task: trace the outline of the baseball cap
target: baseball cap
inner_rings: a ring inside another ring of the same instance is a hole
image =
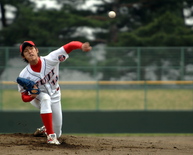
[[[26,46],[35,46],[35,45],[33,41],[24,41],[20,46],[20,52],[22,53],[24,50]]]

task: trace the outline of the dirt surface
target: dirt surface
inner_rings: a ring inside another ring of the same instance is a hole
[[[50,155],[61,155],[59,154],[66,155],[136,155],[140,154],[145,155],[149,155],[153,154],[160,155],[193,155],[193,136],[175,136],[177,137],[171,136],[144,136],[140,137],[140,136],[116,137],[111,137],[79,136],[63,135],[59,139],[62,145],[52,145],[46,143],[46,137],[35,137],[31,134],[22,134],[16,133],[18,134],[0,134],[0,155],[43,155],[41,154]]]

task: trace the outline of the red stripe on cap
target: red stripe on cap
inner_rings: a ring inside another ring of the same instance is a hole
[[[27,43],[33,46],[35,46],[34,42],[32,41],[24,41],[20,46],[20,52],[24,52],[22,50],[24,44]]]

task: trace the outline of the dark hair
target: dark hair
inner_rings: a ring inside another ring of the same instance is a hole
[[[27,59],[25,58],[23,58],[23,61],[27,63],[29,63]],[[21,56],[24,57],[23,51],[22,53],[21,51]],[[33,46],[35,49],[37,49],[37,47]],[[40,58],[39,52],[38,55]],[[28,45],[28,46],[33,47],[29,45]]]

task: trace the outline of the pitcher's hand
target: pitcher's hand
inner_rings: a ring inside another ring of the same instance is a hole
[[[89,52],[92,48],[89,43],[90,42],[86,42],[82,44],[82,51],[87,52]]]

